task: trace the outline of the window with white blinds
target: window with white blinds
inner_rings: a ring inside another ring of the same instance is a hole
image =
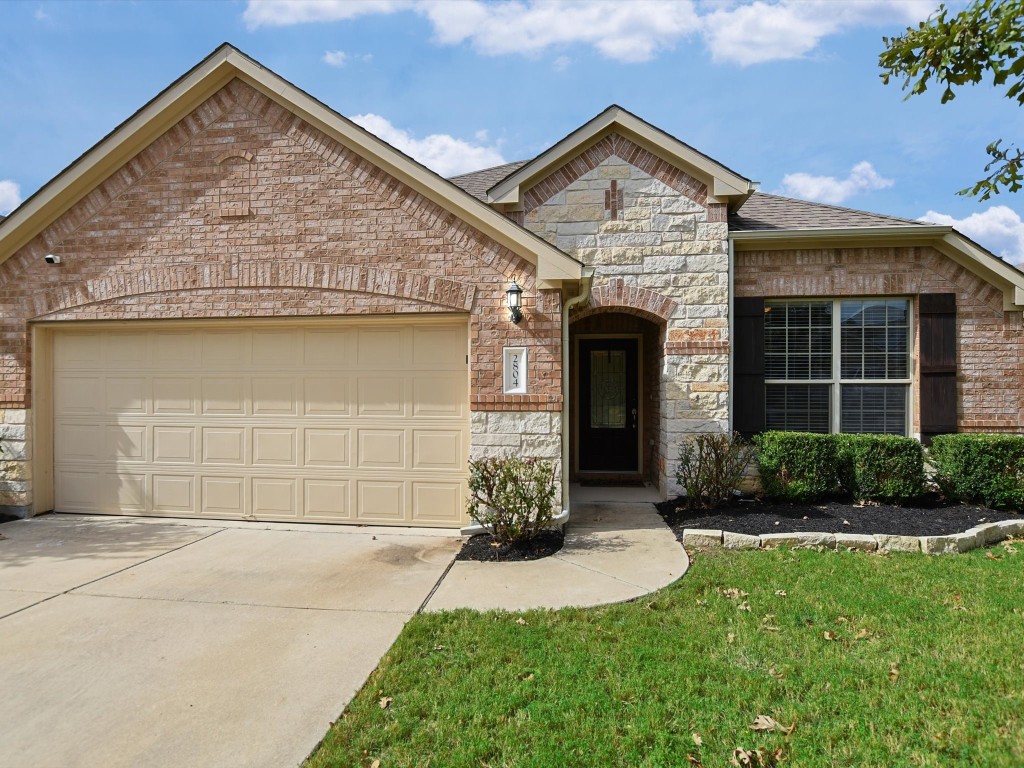
[[[790,431],[907,434],[911,363],[910,358],[911,320],[909,299],[837,299],[806,301],[765,301],[765,396],[767,429]]]

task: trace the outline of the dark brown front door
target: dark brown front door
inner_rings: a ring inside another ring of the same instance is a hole
[[[579,341],[579,403],[578,467],[581,472],[632,473],[641,470],[638,463],[639,445],[638,339],[633,338],[586,338]]]

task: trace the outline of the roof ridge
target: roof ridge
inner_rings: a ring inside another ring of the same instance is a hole
[[[916,225],[922,226],[926,223],[917,220],[913,220],[888,214],[843,206],[798,198],[773,193],[763,192],[758,190],[753,193],[752,197],[756,196],[769,197],[782,200],[810,205],[828,209],[852,213],[871,215],[896,221],[900,221]],[[742,217],[742,206],[736,210],[734,215]]]
[[[446,178],[449,180],[459,179],[467,176],[471,176],[483,173],[514,165],[523,165],[529,162],[529,160],[521,160],[517,161],[512,161],[505,163],[455,175]]]

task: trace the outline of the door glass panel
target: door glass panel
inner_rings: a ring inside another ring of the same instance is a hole
[[[621,429],[626,427],[626,352],[622,350],[593,350],[590,354],[591,374],[590,378],[591,396],[591,428],[604,429]]]

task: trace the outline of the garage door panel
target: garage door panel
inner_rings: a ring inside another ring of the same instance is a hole
[[[147,380],[142,377],[131,377],[107,376],[104,381],[105,403],[105,413],[111,415],[133,414],[131,415],[145,414],[148,400],[147,393]]]
[[[152,412],[156,415],[195,415],[197,411],[197,399],[198,383],[193,377],[170,377],[154,376],[152,380]]]
[[[406,518],[405,507],[405,483],[401,481],[377,480],[358,480],[357,485],[357,518],[362,521],[388,523],[404,522]]]
[[[311,376],[305,379],[303,383],[304,394],[303,409],[303,414],[309,416],[349,417],[353,415],[353,411],[349,396],[350,386],[349,378],[340,376],[326,377]]]
[[[201,415],[244,415],[246,411],[247,392],[246,379],[239,377],[204,377],[201,382]]]
[[[152,511],[160,513],[192,514],[196,509],[196,499],[195,495],[196,479],[194,475],[179,475],[153,474],[152,479]]]
[[[237,518],[244,516],[245,504],[245,478],[240,476],[218,476],[204,475],[200,477],[201,500],[201,510],[203,514],[219,517]]]
[[[202,461],[204,465],[242,465],[246,463],[246,429],[242,427],[202,427],[200,437],[202,448]]]
[[[118,424],[106,426],[104,431],[103,454],[103,460],[109,462],[141,463],[148,461],[147,450],[147,429],[145,425]]]
[[[469,413],[466,322],[424,318],[405,322],[357,320],[326,324],[282,323],[258,329],[209,323],[147,329],[62,330],[54,335],[54,443],[55,509],[68,511],[413,525],[456,526],[464,522]]]
[[[253,457],[252,464],[298,467],[297,440],[297,429],[291,428],[254,427],[252,431]]]
[[[252,413],[257,416],[272,415],[283,415],[292,416],[297,415],[299,404],[297,398],[299,390],[299,381],[293,377],[265,377],[257,376],[252,379]]]
[[[412,468],[418,470],[439,470],[461,471],[463,467],[463,456],[465,455],[464,436],[460,430],[412,430],[413,447]]]
[[[153,435],[153,462],[160,463],[186,464],[191,465],[196,464],[196,437],[197,431],[196,427],[155,425],[152,429]]]
[[[90,424],[65,423],[60,425],[55,431],[55,440],[54,440],[56,459],[63,462],[97,462],[101,460],[104,443],[104,425]]]
[[[293,478],[261,477],[253,477],[252,482],[253,512],[257,517],[298,517],[296,498],[297,481]]]
[[[304,518],[328,521],[346,521],[352,519],[350,502],[351,484],[346,480],[321,479],[307,479],[303,481],[304,491]]]
[[[460,522],[463,495],[463,485],[459,482],[444,483],[430,482],[412,482],[412,522],[417,523],[442,523],[456,525]]]

